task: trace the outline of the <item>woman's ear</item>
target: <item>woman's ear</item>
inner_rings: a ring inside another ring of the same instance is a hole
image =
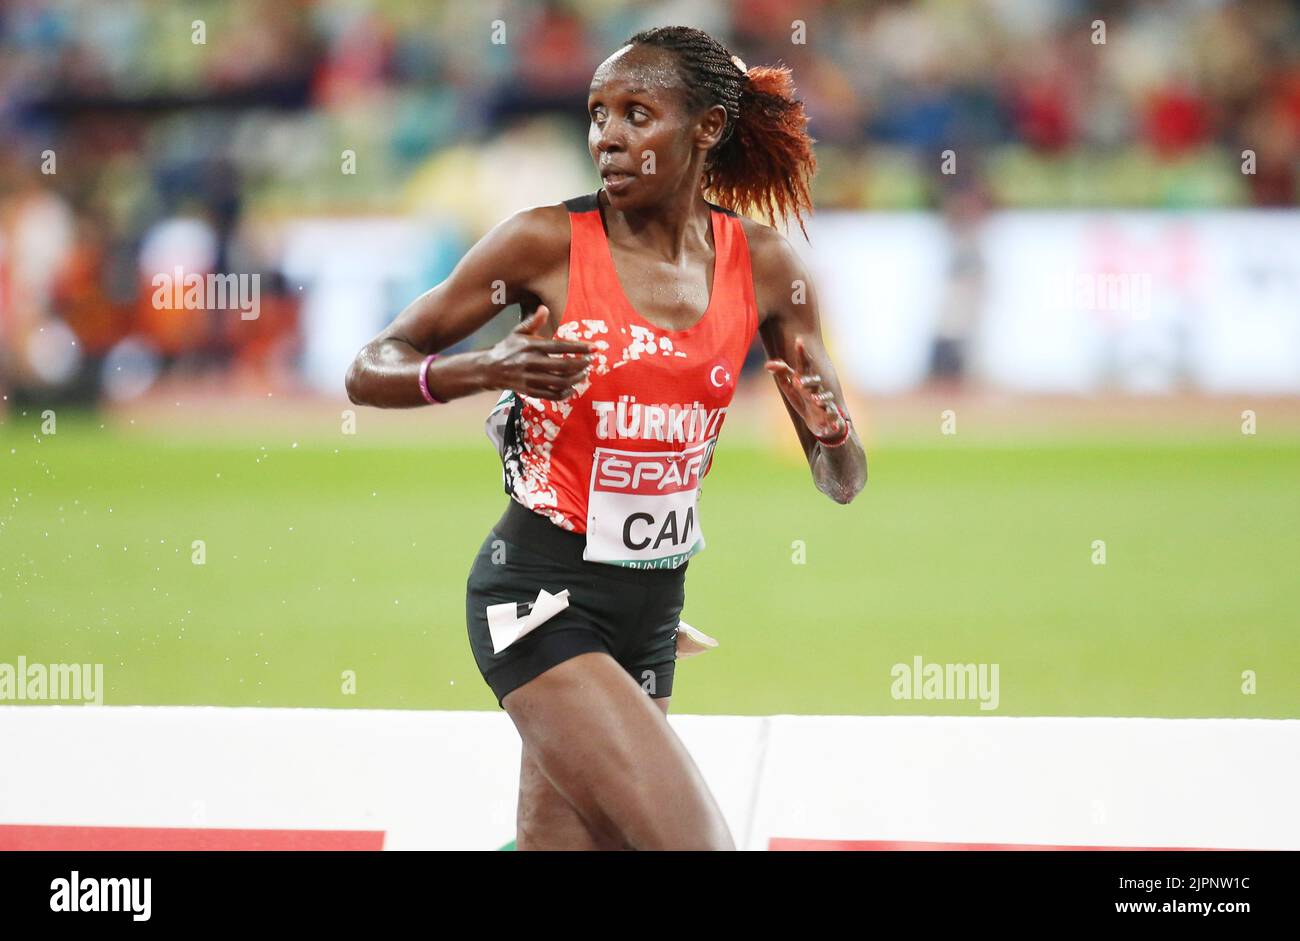
[[[711,106],[705,111],[698,124],[697,137],[697,144],[706,151],[710,150],[722,141],[725,133],[727,122],[727,114],[725,109],[721,104]]]

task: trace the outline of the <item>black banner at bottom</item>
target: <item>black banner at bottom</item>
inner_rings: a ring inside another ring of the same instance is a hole
[[[471,852],[206,853],[32,852],[0,854],[0,916],[7,929],[76,921],[75,928],[145,930],[148,925],[210,929],[276,925],[304,929],[372,928],[411,923],[452,926],[469,917],[485,926],[540,924],[593,911],[613,912],[626,930],[716,918],[732,928],[781,914],[807,920],[810,929],[827,918],[863,919],[862,925],[964,923],[974,926],[1130,920],[1177,931],[1194,922],[1229,929],[1259,915],[1271,920],[1289,915],[1298,854],[1290,852],[846,852],[546,854]]]

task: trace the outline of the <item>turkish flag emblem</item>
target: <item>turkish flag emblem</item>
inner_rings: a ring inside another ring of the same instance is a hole
[[[724,358],[718,358],[708,367],[707,377],[711,390],[723,391],[734,388],[735,382],[734,374],[730,363]]]

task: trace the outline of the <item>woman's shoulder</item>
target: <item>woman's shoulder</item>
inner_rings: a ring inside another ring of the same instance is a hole
[[[787,284],[789,276],[797,274],[803,267],[798,254],[789,238],[773,227],[743,215],[738,215],[748,244],[752,271],[756,282],[760,279],[772,279]]]
[[[513,214],[508,221],[520,230],[539,236],[554,235],[562,230],[567,233],[570,225],[568,217],[571,213],[581,213],[599,209],[598,191],[575,196],[559,202],[522,209]]]
[[[567,202],[551,204],[536,206],[518,210],[501,223],[501,227],[506,230],[516,239],[537,242],[540,249],[540,242],[553,243],[557,237],[561,236],[567,245],[569,227]]]
[[[760,326],[774,313],[785,309],[792,295],[791,285],[798,281],[808,282],[810,274],[803,260],[788,237],[774,227],[744,216],[739,216],[749,248],[750,266]]]
[[[517,261],[531,272],[542,271],[557,263],[567,263],[571,236],[566,202],[519,209],[497,225],[485,238],[499,246],[503,254]]]

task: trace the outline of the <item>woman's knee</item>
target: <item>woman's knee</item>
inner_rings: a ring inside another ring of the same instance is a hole
[[[637,849],[734,849],[725,821],[688,753],[666,721],[663,713],[610,657],[595,655],[565,662],[511,694],[503,703],[542,772],[595,831],[615,833]]]
[[[624,848],[621,838],[614,834],[603,832],[589,823],[547,777],[529,748],[525,747],[522,754],[517,814],[516,848],[520,850],[615,850]]]

